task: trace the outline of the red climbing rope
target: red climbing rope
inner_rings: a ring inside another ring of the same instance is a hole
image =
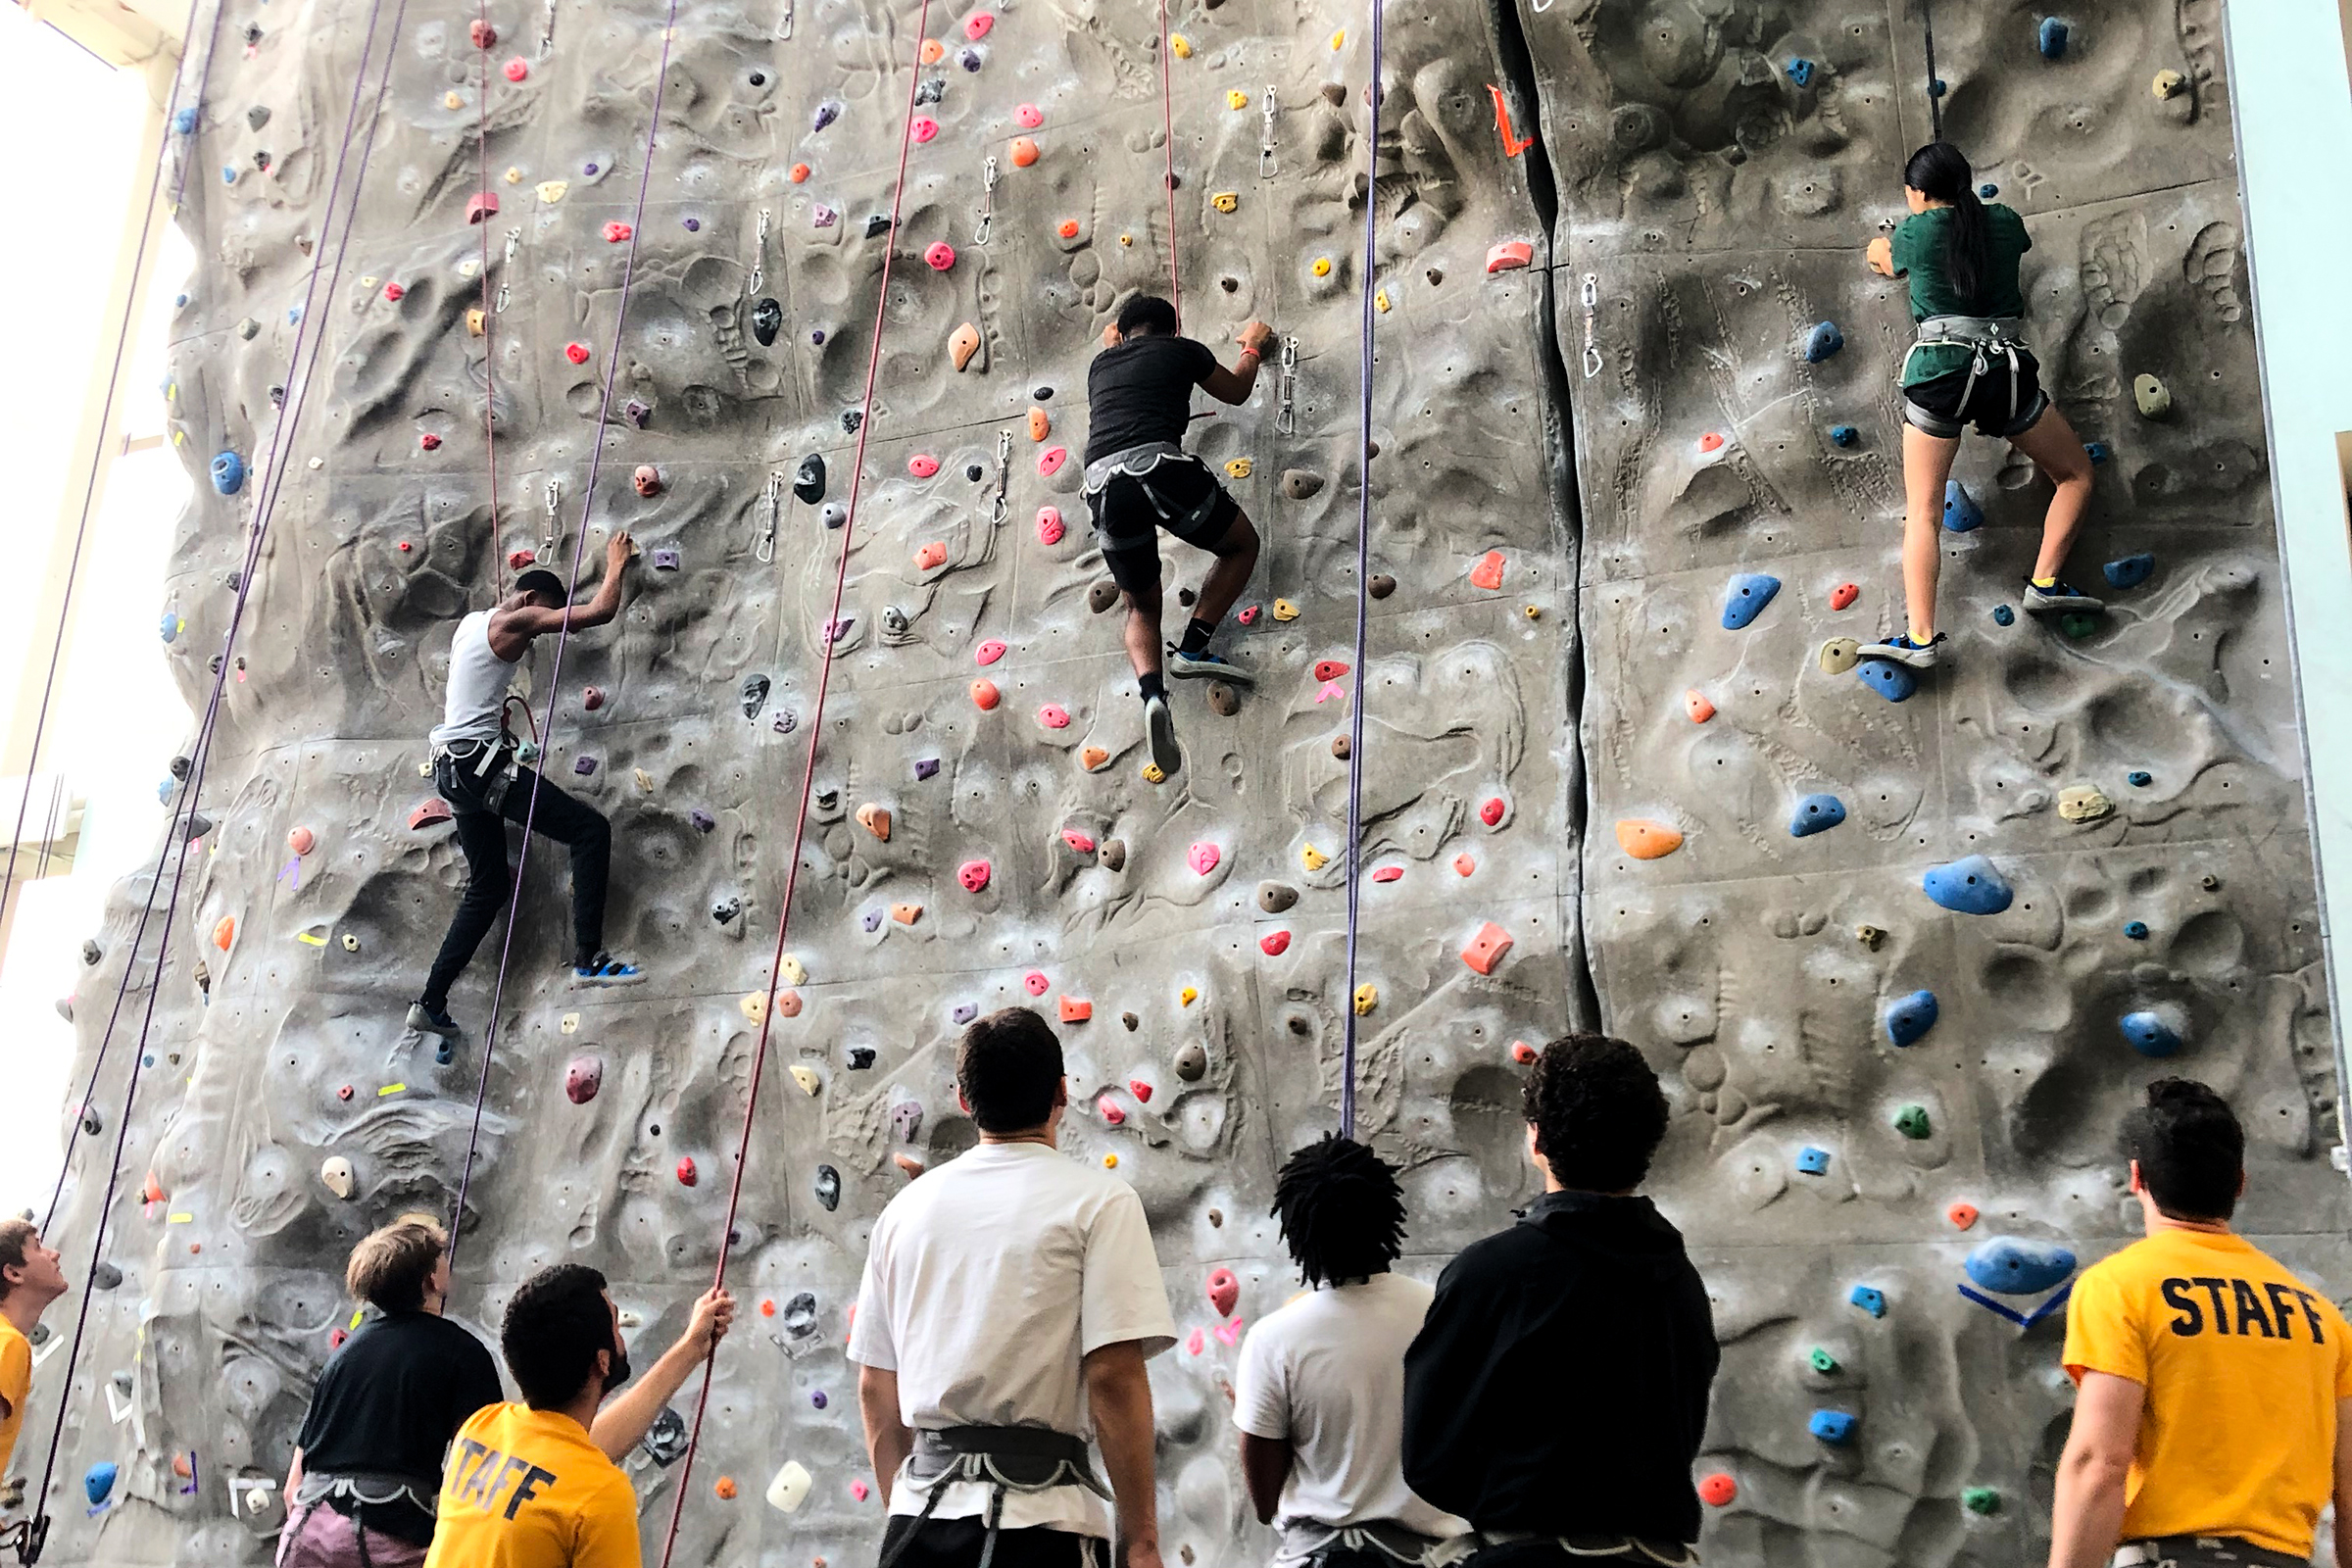
[[[856,527],[865,453],[873,424],[873,405],[886,319],[892,263],[896,250],[920,77],[920,45],[926,30],[930,0],[921,0],[916,28],[917,51],[910,80],[875,310],[863,396],[831,607],[821,630],[822,648],[819,681],[814,694],[805,768],[774,950],[749,1081],[747,1099],[712,1288],[724,1286],[771,1029],[813,785],[827,695]],[[669,1568],[714,1376],[715,1346],[706,1361],[659,1566]]]
[[[484,203],[477,221],[482,232],[479,253],[480,302],[484,347],[484,438],[490,512],[489,533],[496,599],[505,596],[505,555],[499,520],[499,492],[496,464],[496,347],[490,259],[491,213],[486,200],[492,191],[487,161],[491,84],[491,56],[496,34],[488,19],[487,0],[478,0],[475,44],[481,65],[478,109],[476,200]]]
[[[1178,237],[1172,121],[1172,63],[1167,0],[1159,0],[1158,11],[1160,33],[1159,61],[1162,90],[1163,136],[1166,158],[1165,181],[1167,210],[1170,281],[1170,302],[1176,316],[1178,330],[1181,331],[1181,300],[1178,270]]]
[[[576,599],[580,567],[594,507],[594,491],[606,446],[603,434],[610,417],[612,394],[622,348],[630,291],[645,214],[679,0],[669,0],[654,89],[651,118],[621,278],[588,473],[584,489],[566,593],[566,606]],[[466,1156],[448,1229],[450,1265],[454,1272],[471,1171],[474,1166],[506,981],[509,972],[543,773],[537,768],[528,798],[521,842],[512,879],[510,904],[489,1017],[485,1030]],[[537,734],[544,736],[539,760],[543,769],[555,733],[556,709],[571,624],[567,613],[553,654],[545,713]]]

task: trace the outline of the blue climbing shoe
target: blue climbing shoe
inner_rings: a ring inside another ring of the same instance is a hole
[[[1182,755],[1178,745],[1171,711],[1164,696],[1155,696],[1146,701],[1145,710],[1150,754],[1152,761],[1164,776],[1173,776],[1182,767]]]
[[[1254,675],[1242,667],[1210,653],[1188,654],[1171,646],[1165,658],[1166,673],[1177,678],[1212,678],[1238,685],[1254,685]]]
[[[2024,606],[2029,612],[2038,613],[2096,613],[2106,610],[2103,601],[2082,593],[2061,580],[2046,590],[2029,580],[2024,591]]]
[[[600,953],[589,963],[573,965],[574,984],[605,986],[631,984],[646,978],[638,966],[616,960],[608,953]]]
[[[1861,659],[1886,659],[1915,669],[1933,668],[1938,662],[1940,647],[1948,641],[1946,634],[1937,633],[1925,645],[1913,641],[1907,634],[1863,646],[1858,652]]]
[[[460,1032],[460,1027],[446,1009],[436,1011],[428,1008],[419,1001],[412,1004],[408,1010],[406,1024],[409,1029],[421,1033],[430,1033],[446,1038],[455,1038]]]

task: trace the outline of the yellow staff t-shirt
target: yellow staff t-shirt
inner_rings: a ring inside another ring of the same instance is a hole
[[[567,1415],[499,1402],[479,1409],[458,1432],[445,1462],[437,1524],[424,1568],[641,1568],[636,1495],[624,1473],[592,1443],[585,1429]]]
[[[0,1317],[0,1399],[5,1399],[7,1408],[4,1416],[0,1416],[0,1480],[5,1480],[24,1419],[30,1387],[32,1367],[31,1347],[24,1333],[5,1317]]]
[[[2141,1383],[2147,1394],[2126,1489],[2125,1541],[2180,1536],[2230,1536],[2301,1559],[2310,1556],[2318,1514],[2330,1498],[2338,1398],[2352,1397],[2352,1330],[2334,1305],[2239,1236],[2167,1229],[2124,1249],[2082,1272],[2069,1301],[2063,1360],[2076,1382],[2091,1370]]]

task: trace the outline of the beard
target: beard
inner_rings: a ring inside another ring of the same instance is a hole
[[[611,1352],[612,1358],[604,1383],[605,1391],[609,1393],[624,1384],[630,1379],[632,1372],[627,1350],[616,1335]]]

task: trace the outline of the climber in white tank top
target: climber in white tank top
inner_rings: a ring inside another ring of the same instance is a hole
[[[469,878],[420,996],[408,1009],[409,1028],[444,1037],[440,1059],[448,1060],[458,1025],[447,1009],[449,992],[513,894],[513,874],[506,856],[506,823],[524,824],[569,849],[572,886],[573,982],[584,985],[625,984],[643,978],[638,966],[617,960],[602,947],[611,834],[605,815],[519,763],[503,716],[513,674],[537,637],[604,626],[620,611],[623,579],[636,552],[627,532],[615,532],[608,544],[605,575],[591,602],[571,608],[564,579],[543,567],[524,570],[498,606],[464,616],[452,640],[443,723],[430,732],[434,777],[466,858]]]

